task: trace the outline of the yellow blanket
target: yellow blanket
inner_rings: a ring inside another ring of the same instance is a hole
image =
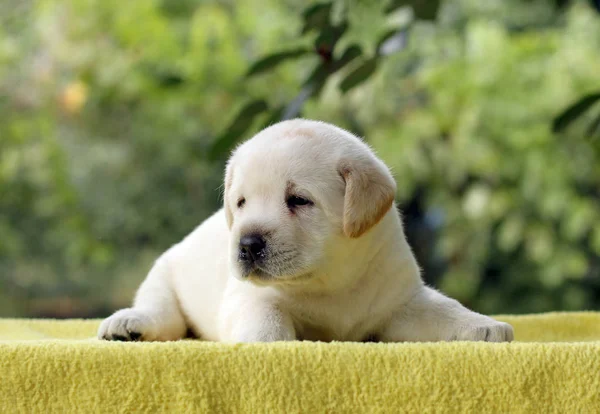
[[[583,413],[600,412],[600,312],[497,317],[514,325],[517,342],[509,344],[470,343],[465,342],[408,344],[312,343],[305,342],[241,345],[228,345],[188,340],[168,343],[136,343],[104,342],[93,339],[99,321],[0,320],[0,413],[27,412],[41,413],[60,412],[150,412],[281,413],[409,412],[530,413]]]

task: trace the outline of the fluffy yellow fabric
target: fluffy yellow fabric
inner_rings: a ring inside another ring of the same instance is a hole
[[[472,343],[467,342],[406,344],[316,343],[300,342],[265,344],[229,345],[188,340],[168,343],[132,343],[104,342],[92,338],[100,321],[0,320],[0,412],[185,412],[248,413],[271,412],[291,413],[348,412],[448,412],[499,413],[600,412],[600,312],[497,317],[514,325],[517,342],[509,344]]]

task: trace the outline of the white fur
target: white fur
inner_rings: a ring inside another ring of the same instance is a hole
[[[132,308],[118,311],[101,324],[97,337],[108,339],[175,340],[183,338],[188,328],[204,340],[239,342],[288,340],[359,341],[373,335],[386,342],[460,340],[510,341],[514,337],[511,326],[473,312],[423,284],[417,263],[405,238],[399,213],[392,207],[395,183],[387,168],[360,139],[332,125],[308,120],[293,120],[279,123],[262,131],[235,151],[228,164],[225,185],[224,207],[160,257],[139,289]],[[270,256],[263,268],[268,275],[244,274],[238,262],[238,242],[243,235],[257,231],[266,233]],[[299,207],[293,211],[285,203],[289,191],[313,201],[315,205]],[[237,205],[242,197],[246,200],[240,209]]]

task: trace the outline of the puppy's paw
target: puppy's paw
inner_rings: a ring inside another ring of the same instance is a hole
[[[459,341],[474,341],[497,342],[510,342],[514,339],[514,335],[512,326],[503,322],[496,321],[490,318],[487,318],[483,321],[478,321],[472,324],[460,326],[455,334],[451,336],[450,340]]]
[[[118,311],[103,321],[100,326],[98,332],[98,339],[118,341],[151,341],[155,336],[154,324],[150,317],[137,310],[128,308]]]

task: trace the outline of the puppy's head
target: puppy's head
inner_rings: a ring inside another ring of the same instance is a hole
[[[310,278],[339,247],[341,240],[359,238],[377,224],[393,205],[396,185],[388,169],[359,138],[332,125],[308,120],[293,120],[279,123],[264,130],[238,148],[228,162],[225,180],[224,207],[231,234],[230,257],[232,271],[236,277],[263,284]]]

